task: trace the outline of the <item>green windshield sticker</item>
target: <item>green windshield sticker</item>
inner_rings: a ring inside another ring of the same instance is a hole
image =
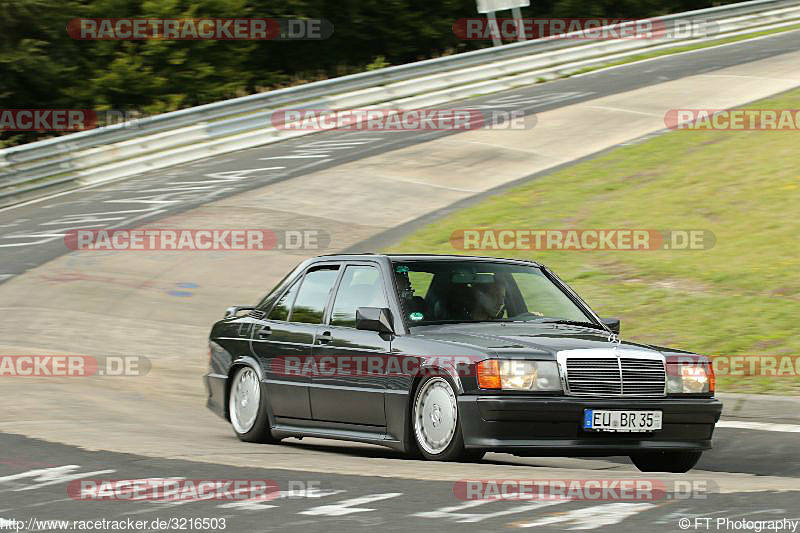
[[[399,273],[408,273],[409,271],[409,267],[404,265],[400,265],[396,267],[396,272]]]
[[[423,313],[419,312],[414,312],[409,315],[409,317],[412,321],[416,321],[423,320],[424,317]]]

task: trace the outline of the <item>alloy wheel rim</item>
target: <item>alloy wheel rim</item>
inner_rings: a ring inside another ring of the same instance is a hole
[[[451,443],[456,431],[458,413],[455,395],[449,383],[444,378],[434,378],[424,383],[417,396],[414,409],[414,426],[418,444],[428,453],[432,455],[437,455],[445,451]]]
[[[260,404],[260,389],[258,377],[253,369],[248,367],[241,370],[236,376],[232,388],[230,396],[230,406],[231,422],[238,434],[244,434],[250,431],[254,426]]]

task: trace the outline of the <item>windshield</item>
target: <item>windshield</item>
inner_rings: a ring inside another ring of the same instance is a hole
[[[545,275],[539,267],[513,264],[472,261],[400,261],[394,260],[393,265],[397,285],[405,316],[410,326],[416,326],[437,323],[504,321],[539,321],[558,320],[595,323],[566,294]]]

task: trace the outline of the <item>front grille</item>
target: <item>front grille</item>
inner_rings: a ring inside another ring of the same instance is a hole
[[[566,377],[569,393],[573,395],[598,396],[664,396],[666,377],[663,359],[623,357],[566,357]]]

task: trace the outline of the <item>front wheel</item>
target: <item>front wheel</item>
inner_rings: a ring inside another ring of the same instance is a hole
[[[664,452],[649,452],[631,455],[631,460],[638,469],[643,472],[659,472],[684,473],[692,469],[697,463],[702,455],[702,451],[668,451]]]
[[[254,369],[248,366],[244,366],[237,369],[233,375],[229,396],[229,410],[230,420],[235,433],[240,440],[247,442],[271,443],[276,441],[271,434],[269,426],[265,399],[262,393],[260,380]]]
[[[419,451],[427,460],[448,461],[478,461],[485,453],[481,450],[465,450],[455,391],[448,379],[436,376],[423,379],[417,388],[411,410],[413,436]]]

